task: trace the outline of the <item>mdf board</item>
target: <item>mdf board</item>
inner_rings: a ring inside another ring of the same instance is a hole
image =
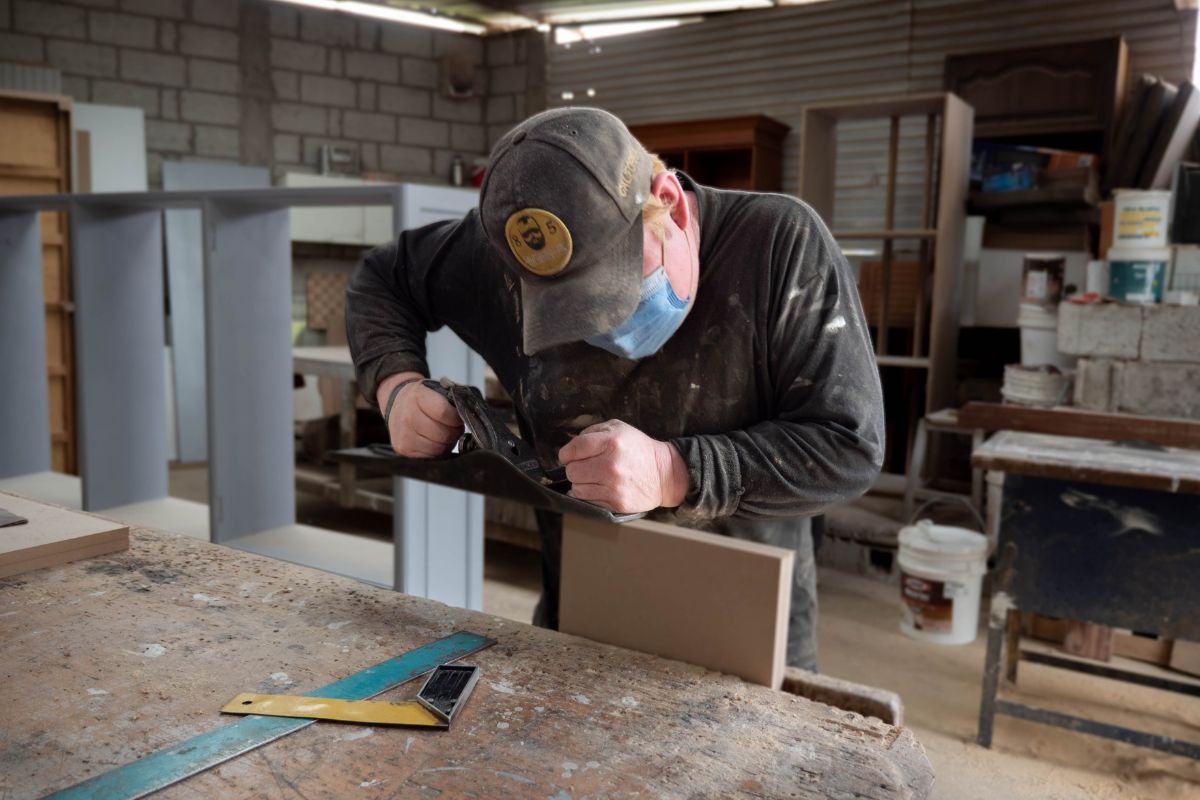
[[[597,641],[687,662],[778,689],[783,680],[794,555],[789,550],[643,520],[618,525],[564,516],[559,630]]]
[[[69,98],[0,92],[0,195],[49,194],[70,191],[70,156],[71,106]],[[62,212],[42,212],[41,219],[46,326],[46,358],[49,392],[52,468],[60,472],[75,473],[77,469],[76,426],[74,387],[73,311],[66,215]]]
[[[67,510],[9,494],[0,493],[0,508],[27,519],[28,523],[0,528],[0,579],[38,569],[57,566],[70,562],[126,550],[129,546],[129,531],[127,526],[100,518]]]

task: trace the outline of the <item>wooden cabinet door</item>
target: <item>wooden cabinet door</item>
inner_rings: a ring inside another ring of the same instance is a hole
[[[69,192],[71,180],[69,140],[71,127],[69,98],[17,93],[0,93],[0,195],[18,195]],[[73,322],[73,311],[66,213],[61,212],[43,212],[41,219],[46,330],[52,463],[55,472],[77,473]]]

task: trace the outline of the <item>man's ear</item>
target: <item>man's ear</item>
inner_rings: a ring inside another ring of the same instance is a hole
[[[690,220],[690,208],[685,199],[684,191],[680,182],[672,170],[664,170],[653,177],[650,192],[662,202],[671,208],[670,216],[673,222],[682,230],[686,230]]]

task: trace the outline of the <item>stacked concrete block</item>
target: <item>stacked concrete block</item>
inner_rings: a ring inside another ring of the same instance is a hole
[[[1066,303],[1060,307],[1059,350],[1081,357],[1076,367],[1075,405],[1094,410],[1200,419],[1200,306],[1130,306],[1113,304],[1084,306]]]
[[[481,38],[255,0],[0,0],[0,60],[45,61],[62,71],[64,90],[80,101],[139,107],[146,113],[148,158],[151,186],[159,185],[162,160],[185,159],[265,165],[277,173],[316,170],[323,143],[358,149],[363,169],[389,172],[401,179],[447,183],[453,158],[460,155],[468,164],[487,157],[493,125],[506,129],[519,118],[527,87],[511,75],[500,82],[504,97],[495,104],[488,95],[485,69],[490,59],[499,59],[503,66],[523,69],[526,47],[514,36],[504,45],[489,45]],[[477,69],[476,92],[455,100],[442,91],[440,65],[449,57],[463,60]]]

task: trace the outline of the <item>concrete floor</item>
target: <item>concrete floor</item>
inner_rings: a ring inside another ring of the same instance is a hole
[[[875,580],[827,569],[820,572],[820,616],[818,630],[821,670],[829,675],[897,691],[906,705],[906,721],[926,748],[937,775],[934,798],[941,800],[1193,800],[1200,798],[1200,762],[1005,717],[997,718],[994,747],[988,751],[974,745],[984,651],[982,636],[969,646],[948,647],[913,641],[898,631],[897,588]],[[1006,696],[1063,711],[1200,742],[1200,700],[1023,663],[1019,677],[1019,691]],[[484,603],[486,612],[528,623],[540,589],[539,555],[525,548],[489,541],[486,545]],[[316,497],[298,496],[298,522],[374,536],[390,536],[390,519],[370,512],[346,512]],[[172,495],[206,501],[206,476],[203,468],[172,469]]]

